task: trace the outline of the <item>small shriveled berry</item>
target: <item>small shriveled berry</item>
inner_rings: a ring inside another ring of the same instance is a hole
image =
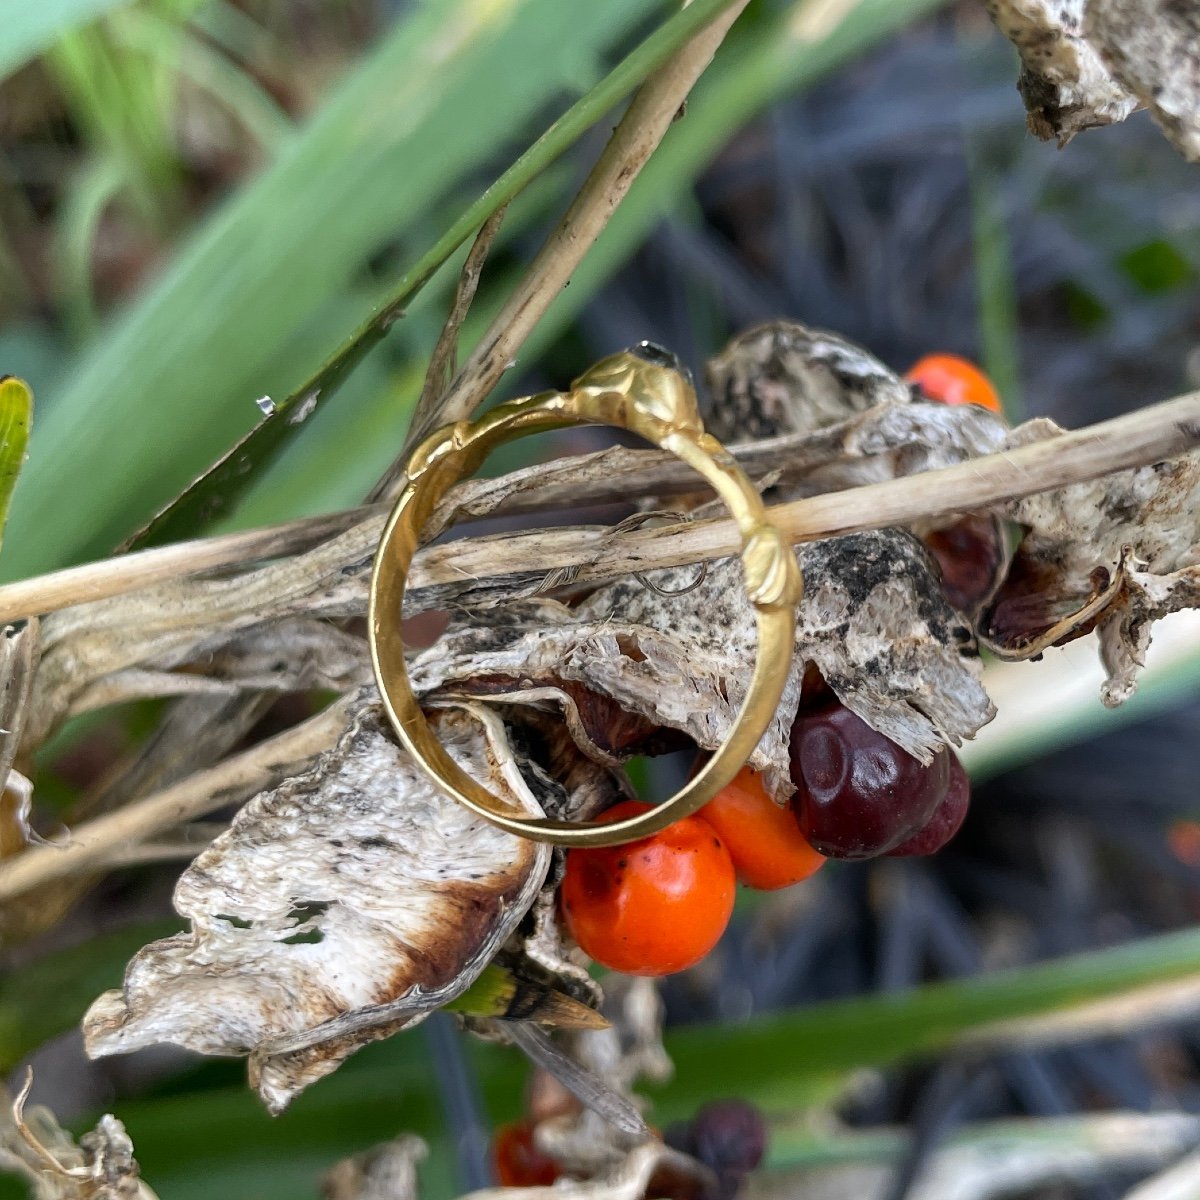
[[[886,852],[891,857],[925,856],[933,854],[941,849],[955,836],[966,817],[970,801],[970,782],[965,770],[955,753],[947,748],[940,757],[949,757],[949,782],[946,795],[926,824],[906,841]]]
[[[766,1123],[760,1111],[753,1105],[743,1100],[731,1099],[707,1103],[697,1112],[691,1123],[690,1139],[692,1146],[691,1153],[720,1176],[729,1174],[743,1176],[754,1170],[762,1161],[766,1147]]]
[[[881,855],[909,838],[927,823],[945,796],[949,780],[948,755],[938,753],[928,767],[840,704],[800,713],[792,727],[790,743],[791,780],[797,789],[791,803],[805,841],[824,856],[845,859],[862,859]]]

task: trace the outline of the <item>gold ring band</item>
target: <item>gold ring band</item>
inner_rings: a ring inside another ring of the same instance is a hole
[[[474,422],[460,422],[438,429],[416,448],[407,467],[407,483],[385,526],[374,563],[369,602],[369,636],[374,672],[387,715],[402,744],[435,785],[487,821],[524,838],[566,846],[609,846],[647,836],[698,810],[734,778],[757,744],[777,710],[793,656],[796,605],[803,589],[798,565],[786,539],[769,521],[759,493],[729,453],[703,429],[695,392],[664,351],[645,345],[602,360],[574,382],[569,391],[540,393],[501,404]],[[523,435],[582,424],[604,424],[629,430],[692,466],[716,491],[739,526],[746,592],[757,613],[758,648],[754,672],[744,702],[726,741],[679,793],[644,813],[613,823],[571,822],[525,816],[487,791],[456,764],[433,733],[412,690],[407,671],[400,621],[407,575],[434,506],[452,484],[474,472],[497,445]]]

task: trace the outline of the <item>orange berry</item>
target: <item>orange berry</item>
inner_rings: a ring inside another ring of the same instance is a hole
[[[503,1187],[547,1186],[554,1183],[561,1173],[558,1163],[536,1147],[533,1136],[533,1128],[528,1119],[499,1126],[495,1134],[492,1151],[496,1177]]]
[[[904,376],[905,381],[916,384],[928,399],[949,405],[974,404],[997,413],[1004,413],[1001,401],[991,381],[978,367],[965,358],[949,354],[933,354],[921,358]]]
[[[733,909],[737,877],[728,851],[712,826],[697,816],[690,816],[647,838],[613,847],[568,850],[560,900],[565,925],[583,950],[600,964],[626,974],[656,976],[682,971],[700,961],[714,947],[727,926]],[[616,820],[648,810],[651,806],[628,800],[609,809],[599,820]]]
[[[1181,862],[1189,867],[1200,868],[1200,823],[1187,819],[1178,819],[1169,826],[1167,832],[1167,843],[1174,856]]]
[[[739,879],[750,887],[768,891],[783,888],[807,878],[816,872],[826,860],[804,838],[790,809],[776,805],[765,792],[759,775],[748,768],[744,769],[697,814],[715,828],[727,847]]]

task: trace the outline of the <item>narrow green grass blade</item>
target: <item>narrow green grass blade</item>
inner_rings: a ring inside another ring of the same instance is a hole
[[[309,124],[284,139],[275,161],[205,222],[164,273],[76,364],[62,393],[48,398],[45,421],[13,510],[8,576],[20,576],[106,552],[249,428],[257,395],[304,396],[305,383],[325,358],[320,345],[301,345],[284,374],[267,372],[284,345],[331,300],[358,288],[374,255],[426,226],[443,202],[556,98],[584,94],[599,74],[598,63],[646,18],[664,9],[663,0],[613,0],[601,5],[565,5],[558,0],[432,0],[407,9],[402,20],[335,90]],[[72,504],[62,504],[62,479],[72,479]],[[338,343],[340,331],[331,328],[326,345]]]
[[[47,49],[65,33],[88,23],[109,10],[130,0],[9,0],[0,1],[0,81]]]
[[[0,541],[2,537],[13,491],[25,460],[32,419],[33,396],[29,388],[22,380],[4,375],[0,380]]]
[[[1200,932],[1186,931],[981,978],[925,986],[899,995],[830,1003],[780,1015],[670,1031],[666,1043],[677,1069],[671,1081],[653,1089],[655,1123],[690,1114],[708,1098],[738,1095],[753,1097],[770,1111],[792,1112],[827,1095],[830,1082],[864,1066],[884,1067],[917,1056],[935,1053],[975,1027],[1002,1018],[1045,1014],[1200,972]],[[402,1035],[358,1053],[333,1076],[312,1087],[280,1118],[269,1118],[245,1085],[242,1065],[209,1064],[190,1085],[181,1079],[166,1093],[116,1104],[116,1112],[127,1124],[148,1180],[170,1196],[313,1194],[313,1175],[337,1158],[409,1129],[438,1140],[443,1119],[419,1038]],[[70,951],[0,984],[0,1043],[5,1067],[33,1047],[13,1042],[11,1029],[30,1030],[30,1014],[49,1003],[52,1021],[36,1017],[43,1040],[72,1024],[99,991],[118,982],[123,963],[140,936],[127,930],[88,960]],[[474,1044],[470,1052],[492,1115],[509,1119],[520,1110],[528,1066],[517,1050]],[[441,1167],[435,1168],[424,1196],[452,1195],[440,1190]],[[207,1172],[218,1170],[223,1186],[218,1189]]]
[[[1076,955],[991,975],[924,986],[899,994],[833,1002],[718,1029],[691,1027],[673,1032],[667,1043],[676,1065],[676,1078],[698,1094],[752,1094],[790,1107],[820,1095],[823,1083],[861,1066],[886,1067],[905,1060],[936,1054],[977,1028],[999,1021],[1066,1011],[1078,1005],[1118,995],[1135,988],[1196,975],[1200,970],[1200,931],[1188,930],[1139,940],[1113,949]]]
[[[657,221],[685,202],[696,178],[742,125],[783,95],[813,83],[907,23],[937,8],[942,0],[862,0],[837,27],[824,33],[807,29],[798,21],[806,6],[798,3],[743,30],[737,25],[695,90],[683,118],[673,127],[596,244],[523,348],[523,361],[534,361],[654,230]],[[319,506],[306,506],[308,512],[353,504],[361,498],[360,475],[348,476],[344,468],[353,440],[348,436],[331,438],[328,449],[316,445],[301,455],[305,479],[321,479]],[[370,400],[353,422],[355,431],[367,431],[361,442],[365,455],[377,454],[381,439],[391,438],[397,406],[393,393],[419,392],[420,374],[409,371],[410,381],[398,379],[395,387]],[[294,485],[280,487],[269,495],[257,490],[251,499],[254,513],[238,514],[237,525],[263,524],[293,516]],[[503,297],[484,286],[463,332],[462,343],[465,348],[478,338]],[[387,463],[383,456],[372,471],[376,475]],[[503,395],[510,384],[503,382],[498,390]]]
[[[768,1106],[794,1107],[812,1099],[829,1079],[861,1067],[884,1067],[943,1050],[975,1029],[1002,1020],[1061,1012],[1149,985],[1200,974],[1200,930],[1187,930],[1146,938],[1110,949],[1080,954],[984,976],[921,986],[902,993],[835,1001],[743,1021],[685,1027],[667,1032],[667,1047],[677,1067],[672,1081],[653,1089],[669,1116],[680,1107],[716,1095],[759,1095]],[[127,930],[48,957],[0,981],[0,1070],[6,1070],[37,1046],[75,1023],[100,990],[118,985],[126,959],[147,940],[170,931],[166,927],[150,926]],[[513,1078],[504,1064],[489,1064],[491,1047],[479,1050],[482,1067],[499,1071],[505,1088]],[[499,1111],[515,1100],[500,1089],[495,1097]],[[313,1089],[318,1096],[328,1083]]]
[[[394,294],[352,335],[326,367],[294,390],[271,414],[122,546],[123,550],[193,537],[203,523],[228,514],[245,492],[294,437],[303,423],[294,419],[301,407],[308,416],[331,396],[348,373],[381,338],[393,320],[475,230],[557,158],[584,132],[725,6],[731,0],[697,0],[665,22],[559,119],[468,209],[401,279]]]

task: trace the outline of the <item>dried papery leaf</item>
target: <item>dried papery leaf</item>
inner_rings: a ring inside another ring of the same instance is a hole
[[[0,635],[0,790],[2,790],[13,766],[22,737],[29,697],[40,659],[40,622],[34,617],[18,630],[6,626]]]
[[[753,612],[744,595],[740,563],[716,562],[702,586],[681,597],[658,594],[631,580],[598,589],[575,609],[540,601],[473,618],[471,625],[457,626],[413,663],[413,679],[419,688],[472,691],[471,680],[507,680],[505,695],[518,700],[524,690],[537,702],[555,688],[580,712],[577,685],[617,703],[619,711],[683,733],[703,749],[715,750],[725,739],[748,686],[757,647]],[[916,538],[895,529],[806,544],[796,550],[808,586],[798,612],[796,656],[777,716],[749,760],[779,801],[791,794],[787,737],[798,705],[804,664],[813,661],[848,707],[925,762],[947,742],[957,744],[992,718],[993,710],[980,683],[978,663],[968,653],[972,637],[946,601],[927,553]],[[656,576],[666,589],[688,583],[694,573],[685,567]],[[587,734],[594,745],[604,730]],[[624,714],[615,727],[628,728]]]
[[[31,826],[33,786],[29,779],[16,770],[10,770],[4,787],[0,794],[0,860],[43,840]]]
[[[1026,107],[1030,131],[1043,140],[1056,139],[1061,147],[1082,130],[1123,121],[1138,107],[1138,101],[1115,76],[1097,48],[1083,31],[1088,0],[984,0],[999,29],[1016,46],[1023,64],[1018,86]]]
[[[26,738],[31,747],[39,745],[64,717],[79,696],[111,675],[163,663],[184,664],[192,661],[201,643],[212,647],[212,638],[230,643],[254,627],[266,632],[272,622],[292,617],[338,619],[361,616],[365,608],[365,582],[382,523],[373,519],[303,555],[222,580],[185,578],[108,599],[78,605],[56,612],[42,622],[43,655],[31,701]],[[149,682],[162,672],[147,670]]]
[[[419,1200],[420,1194],[416,1166],[428,1156],[428,1147],[422,1139],[412,1134],[404,1134],[367,1152],[338,1162],[322,1179],[322,1195],[325,1200]]]
[[[810,432],[842,421],[853,414],[884,403],[905,404],[911,400],[911,390],[894,373],[858,345],[828,331],[813,329],[794,321],[780,319],[738,334],[708,366],[708,380],[711,397],[706,417],[706,428],[721,441],[734,442],[783,433]]]
[[[1163,617],[1186,608],[1200,608],[1200,566],[1192,566],[1179,571],[1161,575],[1128,568],[1123,569],[1123,590],[1119,604],[1103,619],[1098,628],[1101,657],[1107,676],[1100,697],[1106,706],[1115,707],[1130,697],[1136,689],[1136,679],[1145,663],[1145,653],[1150,643],[1152,624]]]
[[[32,1082],[32,1071],[15,1100],[10,1103],[0,1086],[0,1170],[9,1171],[27,1180],[34,1200],[156,1200],[155,1194],[139,1177],[139,1167],[133,1156],[133,1145],[122,1123],[110,1114],[102,1116],[95,1129],[83,1135],[77,1143],[59,1124],[52,1111],[40,1105],[26,1111],[25,1104]]]
[[[175,907],[191,921],[191,930],[148,946],[129,964],[123,989],[103,994],[83,1020],[87,1049],[94,1057],[169,1041],[209,1054],[250,1054],[251,1081],[273,1113],[360,1046],[405,1028],[464,992],[505,941],[537,895],[550,860],[550,848],[504,834],[436,791],[392,740],[376,704],[365,693],[353,707],[349,730],[313,770],[258,796],[244,807],[230,828],[185,871],[176,889]],[[540,815],[495,714],[479,708],[433,714],[439,737],[463,768],[531,814]]]
[[[1194,569],[1200,561],[1200,454],[1194,453],[1030,497],[1008,506],[1008,517],[1028,529],[1015,553],[1009,573],[979,625],[989,647],[1007,657],[1031,657],[1050,645],[1063,643],[1099,627],[1110,680],[1103,697],[1112,705],[1129,696],[1150,636],[1150,624],[1169,612],[1196,605]],[[1013,432],[1014,445],[1058,431],[1043,421]]]
[[[46,654],[31,701],[30,736],[36,746],[68,716],[147,695],[221,695],[258,691],[276,692],[324,688],[343,692],[369,679],[369,660],[365,640],[312,617],[283,615],[273,619],[249,621],[249,610],[225,623],[230,614],[217,611],[210,620],[189,619],[177,609],[175,619],[142,620],[147,603],[142,597],[127,605],[119,623],[107,630],[102,626],[89,633],[75,625],[69,637],[62,637],[62,625],[74,622],[78,609],[51,616],[52,649]],[[118,600],[80,607],[119,609]]]
[[[1193,4],[1169,0],[1087,0],[1084,19],[1086,35],[1099,52],[1116,80],[1145,105],[1173,145],[1191,162],[1200,161],[1200,10]]]

